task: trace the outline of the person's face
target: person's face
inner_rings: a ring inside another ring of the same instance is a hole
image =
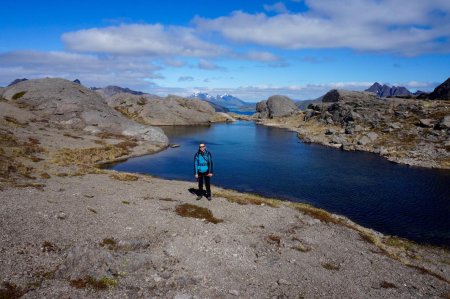
[[[204,144],[200,144],[199,147],[199,149],[203,152],[204,152],[206,147],[205,146]]]

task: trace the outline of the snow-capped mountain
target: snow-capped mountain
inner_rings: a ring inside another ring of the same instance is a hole
[[[222,95],[212,96],[207,93],[196,92],[187,98],[194,98],[211,102],[224,107],[229,108],[237,108],[243,106],[249,105],[250,104],[238,98],[226,93]]]

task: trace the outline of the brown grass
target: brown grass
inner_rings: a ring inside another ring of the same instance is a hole
[[[26,94],[27,91],[21,91],[23,92],[19,92],[13,95],[12,98],[14,100],[16,100],[22,97]]]
[[[207,223],[208,222],[216,224],[224,221],[221,219],[215,218],[212,213],[209,209],[198,206],[191,204],[182,204],[177,206],[176,207],[176,213],[181,216],[184,217],[188,217],[200,219],[204,219]]]
[[[110,177],[116,180],[123,181],[136,181],[140,178],[138,176],[130,174],[124,173],[115,173],[110,176]]]
[[[340,265],[337,265],[333,263],[321,263],[322,267],[328,270],[333,271],[338,271],[340,269]]]
[[[113,238],[105,238],[98,244],[102,247],[105,247],[110,250],[115,250],[117,247],[117,241]]]
[[[346,220],[326,211],[325,210],[314,207],[308,204],[302,203],[291,203],[290,205],[300,212],[301,212],[314,218],[326,223],[330,223],[342,225],[347,226],[347,222]]]
[[[242,205],[252,204],[253,205],[266,205],[271,207],[276,208],[280,206],[281,202],[278,200],[271,199],[252,194],[244,194],[229,190],[219,189],[213,194],[216,196],[225,198],[228,202],[236,203]]]
[[[53,161],[56,164],[61,166],[78,165],[85,165],[92,166],[98,163],[103,162],[113,161],[122,156],[129,154],[129,150],[124,148],[111,145],[107,145],[102,147],[76,149],[64,148],[56,152]]]

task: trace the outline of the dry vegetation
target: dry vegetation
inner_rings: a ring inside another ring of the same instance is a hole
[[[183,204],[176,206],[176,213],[181,216],[184,217],[188,217],[200,219],[215,224],[216,224],[224,221],[222,220],[214,217],[212,213],[209,209],[194,205],[190,204]]]

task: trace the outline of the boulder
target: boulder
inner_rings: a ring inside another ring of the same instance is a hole
[[[257,113],[259,118],[270,118],[277,117],[288,116],[300,110],[291,99],[285,96],[275,95],[268,98],[267,100],[257,103],[256,108]]]
[[[440,120],[438,124],[436,126],[437,129],[450,129],[450,115],[448,115],[446,116]]]

